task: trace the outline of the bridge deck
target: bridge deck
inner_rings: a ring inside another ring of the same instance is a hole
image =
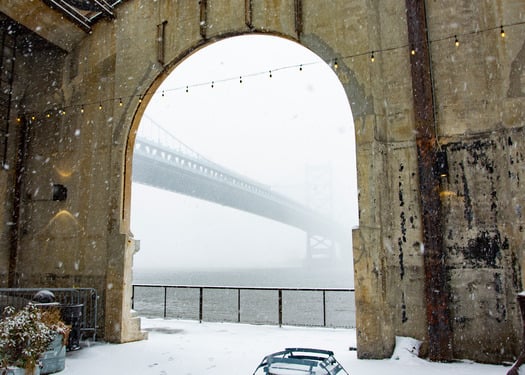
[[[272,191],[270,187],[238,174],[206,159],[193,155],[187,155],[183,153],[141,138],[137,138],[135,146],[133,165],[133,181],[227,206],[278,221],[301,229],[311,234],[328,236],[339,241],[347,239],[349,235],[334,221],[295,201],[279,193]]]

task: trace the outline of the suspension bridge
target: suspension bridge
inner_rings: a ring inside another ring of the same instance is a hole
[[[259,182],[237,173],[204,157],[183,143],[157,123],[150,119],[147,131],[142,129],[135,140],[133,162],[133,181],[146,185],[189,196],[237,209],[270,219],[304,230],[308,237],[307,251],[309,259],[318,255],[328,257],[333,257],[334,245],[335,241],[343,248],[350,245],[350,232],[326,215],[288,197]]]

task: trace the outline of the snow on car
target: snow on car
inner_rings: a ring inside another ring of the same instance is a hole
[[[336,360],[332,351],[319,349],[303,348],[286,348],[285,350],[268,355],[264,358],[256,369],[253,375],[297,375],[301,374],[316,375],[349,375],[346,371]]]

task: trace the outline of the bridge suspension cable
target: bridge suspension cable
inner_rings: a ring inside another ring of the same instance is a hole
[[[198,160],[212,162],[208,159],[187,145],[156,121],[145,113],[143,118],[147,118],[148,122],[142,122],[138,129],[137,137],[142,138],[176,151],[181,154],[191,157]]]

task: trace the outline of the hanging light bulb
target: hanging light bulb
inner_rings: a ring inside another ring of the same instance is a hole
[[[500,32],[501,37],[504,38],[505,38],[506,35],[504,30],[503,25],[501,25]]]
[[[101,110],[103,109],[103,107],[101,103],[100,102],[98,109]]]
[[[119,101],[119,106],[123,106],[122,98],[120,98]]]
[[[272,72],[270,69],[269,73],[269,77],[272,78],[273,74],[272,76]]]
[[[242,77],[243,76],[240,76],[239,81],[241,84],[243,82]]]
[[[165,92],[163,89],[161,96],[164,97],[165,96]]]
[[[334,60],[334,65],[333,63],[334,70],[337,70],[338,68],[338,62],[336,57]]]
[[[46,115],[47,118],[50,118],[51,117],[51,113],[49,112],[47,112]]]
[[[139,104],[142,103],[142,95],[140,95],[139,98]]]
[[[413,57],[416,53],[415,47],[414,49],[412,46],[411,51],[411,55],[413,55]]]
[[[34,115],[32,115],[31,118],[32,121],[35,121],[36,120],[36,116]]]
[[[186,90],[185,90],[187,94],[189,92],[189,88],[190,87],[186,86]]]
[[[211,84],[211,88],[214,88],[214,81],[212,81]]]
[[[373,62],[375,61],[374,51],[371,52],[370,61]]]
[[[455,41],[454,43],[456,47],[459,47],[460,43],[456,35],[453,37],[455,37]]]
[[[300,71],[304,70],[303,69],[302,63],[299,68]]]
[[[80,111],[83,115],[84,112],[84,107],[82,104]]]

